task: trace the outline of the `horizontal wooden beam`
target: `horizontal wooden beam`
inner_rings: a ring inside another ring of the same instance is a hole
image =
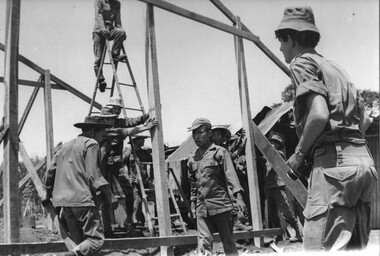
[[[90,104],[91,102],[91,98],[87,96],[78,90],[68,84],[52,74],[51,75],[51,81],[52,81],[63,88],[69,91],[76,96],[81,99]],[[45,69],[42,68],[30,60],[20,54],[18,56],[18,60],[30,68],[34,70],[40,74],[43,75],[45,74]],[[101,104],[97,103],[99,102],[94,102],[94,107],[101,109]],[[0,43],[0,50],[4,51],[6,49],[5,48],[4,44]]]
[[[111,249],[124,250],[133,248],[138,249],[165,246],[173,246],[197,244],[197,235],[183,235],[179,236],[155,237],[122,238],[124,239],[106,239],[102,248],[102,250],[113,250]],[[66,245],[62,242],[55,242],[45,243],[39,242],[37,243],[24,243],[4,244],[0,244],[0,250],[1,254],[5,255],[28,254],[35,254],[59,252],[67,251]],[[252,231],[242,231],[234,233],[234,239],[236,240],[247,239],[255,237],[274,236],[283,233],[279,227],[274,229],[268,229]],[[218,234],[214,234],[214,241],[220,241],[220,237]]]
[[[18,84],[21,85],[36,87],[44,87],[44,83],[42,83],[34,81],[19,79],[18,80]],[[51,88],[53,89],[66,90],[60,86],[56,84],[51,84]],[[3,83],[4,81],[4,77],[0,77],[0,83]]]
[[[209,26],[228,33],[239,36],[253,42],[260,42],[259,37],[249,32],[243,31],[234,27],[218,21],[196,13],[192,12],[180,7],[164,1],[160,0],[138,0],[140,1],[154,6],[165,10],[178,15],[198,22]]]

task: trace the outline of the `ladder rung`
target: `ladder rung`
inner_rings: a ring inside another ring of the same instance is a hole
[[[122,85],[131,87],[135,87],[135,86],[131,84],[121,83],[119,81],[119,85]]]
[[[179,217],[181,215],[179,214],[171,214],[170,216],[171,218],[175,217]],[[154,217],[151,219],[155,219],[153,220],[158,219],[158,217]]]
[[[125,107],[125,109],[130,110],[137,111],[141,111],[142,113],[142,110],[141,109],[131,108]]]

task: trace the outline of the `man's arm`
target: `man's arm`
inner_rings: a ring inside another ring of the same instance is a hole
[[[196,214],[196,210],[195,212],[196,206],[197,195],[196,180],[196,171],[198,170],[193,170],[192,167],[191,161],[192,157],[191,156],[187,164],[188,170],[188,178],[190,186],[190,201],[191,205],[190,205],[192,216],[195,216]],[[190,215],[189,217],[191,217]]]
[[[42,181],[43,185],[46,190],[46,197],[44,198],[42,198],[42,205],[45,206],[46,206],[52,203],[51,202],[50,199],[52,198],[52,194],[54,187],[55,178],[57,163],[56,164],[57,158],[57,154],[56,154],[53,159],[50,166],[47,170],[45,174],[42,179]]]
[[[104,21],[103,16],[103,6],[101,1],[99,0],[95,0],[94,4],[95,12],[95,18],[96,28],[98,28],[98,31],[95,32],[100,32],[104,30],[106,30]]]
[[[149,130],[155,126],[158,125],[158,121],[157,121],[153,119],[151,119],[153,120],[142,126],[138,126],[131,128],[112,128],[106,129],[106,133],[105,137],[108,138],[113,138],[117,137],[125,139],[128,136],[132,136],[136,134],[140,133],[144,131]]]
[[[306,154],[298,154],[294,153],[287,162],[291,169],[295,171],[303,164],[304,158],[309,149],[313,146],[316,140],[320,135],[324,129],[328,121],[329,117],[329,112],[327,104],[325,98],[318,94],[312,93],[305,96],[305,104],[308,111],[307,120],[306,118],[305,126],[303,130],[297,147],[299,151]]]
[[[364,106],[359,108],[359,113],[360,121],[359,126],[362,133],[364,134],[367,129],[368,129],[372,122],[372,121],[369,116],[365,109],[365,107]]]
[[[122,28],[121,17],[121,4],[119,1],[117,13],[115,19],[115,27]]]
[[[95,192],[99,191],[105,196],[107,204],[112,205],[111,191],[108,183],[102,175],[99,166],[100,156],[99,149],[99,145],[94,142],[89,142],[86,149],[85,160],[86,171],[88,175],[90,182],[90,189]]]
[[[231,154],[226,150],[225,149],[222,155],[223,159],[223,162],[222,160],[227,186],[232,189],[232,193],[236,196],[237,202],[237,204],[242,211],[245,212],[247,211],[247,208],[243,200],[243,195],[242,197],[243,190],[242,188],[232,161]]]
[[[132,118],[126,118],[125,121],[125,126],[126,128],[131,127],[137,126],[138,125],[143,124],[147,121],[149,117],[149,113],[145,114],[144,114],[138,117]]]

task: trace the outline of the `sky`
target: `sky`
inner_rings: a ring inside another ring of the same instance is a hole
[[[235,60],[233,36],[226,33],[155,7],[155,17],[159,81],[162,109],[162,129],[165,144],[171,146],[180,145],[189,135],[187,128],[195,118],[203,117],[209,118],[213,124],[234,124],[241,121],[238,85],[237,69]],[[379,2],[375,0],[356,1],[350,0],[222,0],[225,6],[242,19],[240,20],[283,62],[283,56],[279,49],[280,45],[273,32],[282,18],[285,7],[293,5],[310,5],[314,12],[317,26],[321,34],[321,40],[316,49],[320,54],[339,63],[350,75],[352,80],[359,89],[379,90]],[[94,17],[93,0],[21,0],[21,11],[19,53],[88,96],[92,97],[95,84],[92,32]],[[253,115],[265,107],[281,101],[281,91],[290,84],[290,79],[251,42],[245,40],[244,44],[251,109]],[[146,4],[136,0],[122,0],[121,17],[123,26],[127,33],[126,50],[145,108],[148,109],[145,69],[145,38]],[[89,105],[67,91],[52,90],[53,110],[54,143],[65,142],[77,136],[81,132],[72,124],[83,121],[89,110]],[[41,89],[20,137],[30,156],[44,156],[46,151],[43,105],[43,92]],[[169,0],[169,2],[197,13],[230,25],[230,21],[208,0]],[[23,113],[33,88],[20,85],[19,90],[19,119]],[[20,63],[19,68],[19,79],[38,81],[39,74]],[[0,0],[0,42],[5,43],[5,22],[6,0]],[[127,107],[138,107],[135,92],[127,88],[122,91]],[[119,81],[124,82],[131,81],[124,66],[119,66]],[[98,94],[97,101],[105,106],[109,97],[108,93]],[[0,76],[4,76],[4,53],[0,52]],[[111,82],[111,70],[105,68],[106,81]],[[4,100],[4,86],[0,86],[0,99]],[[138,116],[138,112],[128,112],[128,117]],[[4,108],[0,108],[1,116]]]

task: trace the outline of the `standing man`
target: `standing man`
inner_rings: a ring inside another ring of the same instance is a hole
[[[93,40],[94,44],[93,48],[95,57],[94,69],[96,77],[98,74],[103,50],[105,44],[105,40],[114,40],[111,51],[112,53],[112,57],[115,61],[119,57],[123,42],[126,38],[126,32],[122,28],[120,12],[121,4],[119,0],[94,0],[95,14],[95,21],[93,31]],[[102,72],[99,77],[99,91],[104,92],[107,85],[104,78]]]
[[[133,209],[132,220],[134,226],[140,225],[144,225],[145,220],[142,209],[142,194],[137,174],[136,165],[132,149],[127,148],[123,154],[123,158],[128,169],[128,173],[133,190],[133,204],[126,206]],[[148,173],[148,165],[152,166],[152,157],[151,153],[147,150],[143,148],[145,141],[148,137],[143,135],[135,135],[130,142],[140,163],[141,178],[143,182],[144,188],[149,188],[153,186]],[[152,171],[152,169],[149,170]]]
[[[265,182],[268,206],[268,221],[271,225],[268,227],[275,228],[281,227],[280,220],[278,214],[279,211],[282,217],[295,231],[295,237],[291,237],[290,240],[292,242],[302,242],[302,236],[298,224],[297,220],[291,210],[288,197],[285,189],[285,185],[283,181],[279,178],[277,172],[273,168],[269,161],[266,161],[267,172],[266,175],[266,182]],[[273,134],[269,137],[269,141],[272,145],[285,160],[284,145],[283,140],[278,134]],[[283,237],[281,235],[276,237],[276,243]]]
[[[105,128],[113,126],[106,123],[102,117],[96,116],[87,116],[84,123],[76,123],[74,126],[82,129],[82,133],[76,138],[64,144],[54,157],[51,165],[44,177],[43,181],[47,191],[46,199],[44,201],[45,205],[52,202],[61,224],[66,226],[69,236],[77,245],[71,251],[66,253],[67,256],[84,255],[93,255],[99,251],[104,241],[104,236],[102,223],[94,201],[95,194],[100,194],[107,205],[111,205],[111,192],[108,183],[103,177],[99,168],[99,142],[101,142],[105,133]]]
[[[119,118],[120,112],[121,114],[122,104],[121,99],[115,97],[111,97],[109,102],[106,106],[102,108],[101,115],[110,120],[116,130],[123,130],[124,136],[105,141],[101,145],[101,169],[104,176],[110,182],[113,175],[119,183],[122,191],[113,191],[119,194],[124,194],[126,201],[126,219],[124,222],[124,226],[127,232],[133,232],[132,215],[133,208],[128,206],[132,204],[133,206],[133,190],[128,173],[128,169],[124,168],[123,159],[123,151],[124,139],[129,135],[133,135],[144,130],[148,130],[158,124],[158,122],[154,120],[149,120],[149,114],[145,114],[134,118]],[[102,210],[103,221],[104,221],[106,237],[112,236],[111,215],[111,208],[106,208]],[[146,125],[142,127],[136,127],[137,125],[144,124],[146,121]]]
[[[370,121],[358,92],[345,71],[336,64],[316,52],[315,48],[319,41],[320,34],[315,24],[313,12],[311,8],[307,6],[289,7],[285,9],[283,18],[275,33],[281,45],[280,49],[284,56],[286,63],[290,63],[291,78],[296,90],[294,113],[297,132],[300,139],[294,154],[289,159],[287,163],[296,172],[304,162],[305,154],[312,154],[314,158],[314,164],[311,175],[308,199],[304,212],[305,217],[304,232],[304,250],[333,250],[359,248],[365,248],[368,242],[370,230],[371,197],[377,178],[377,174],[363,134],[370,124]]]
[[[226,255],[239,255],[234,241],[232,236],[233,230],[231,219],[231,211],[233,208],[232,200],[229,195],[228,188],[231,188],[233,194],[237,199],[237,204],[244,213],[246,210],[246,205],[244,204],[242,195],[243,191],[241,187],[232,162],[230,153],[225,148],[215,145],[212,141],[211,123],[208,119],[202,118],[197,118],[192,124],[190,128],[194,141],[198,148],[194,154],[190,156],[187,166],[189,171],[189,179],[191,190],[191,208],[193,212],[197,217],[198,241],[198,251],[204,255],[212,255],[213,243],[213,235],[214,231],[219,232],[223,245],[224,251]]]

